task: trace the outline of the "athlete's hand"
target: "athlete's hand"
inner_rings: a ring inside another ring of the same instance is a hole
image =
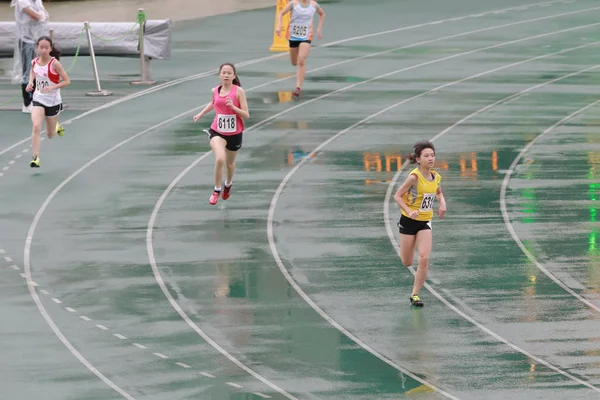
[[[226,106],[227,106],[231,109],[233,110],[234,108],[233,100],[229,97],[226,100]]]
[[[34,90],[33,83],[29,82],[26,88],[27,93],[28,92],[32,92]]]
[[[318,39],[321,40],[322,38],[322,33],[321,29],[318,29],[317,32]]]
[[[446,206],[447,205],[443,204],[442,203],[438,209],[438,216],[441,220],[444,216],[446,211],[447,211]]]
[[[41,89],[41,93],[46,94],[50,92],[50,91],[54,89],[53,88],[52,86],[48,86]]]
[[[278,26],[276,30],[276,32],[277,36],[281,37],[281,33],[282,29],[281,26]]]
[[[409,213],[409,218],[414,219],[416,219],[418,217],[419,213],[417,210],[414,210]]]
[[[196,114],[198,115],[194,115],[193,118],[193,122],[196,123],[200,118],[200,114]]]

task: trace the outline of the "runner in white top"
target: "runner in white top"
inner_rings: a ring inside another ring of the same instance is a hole
[[[325,14],[321,6],[315,0],[292,0],[277,16],[277,27],[276,32],[278,36],[281,36],[282,26],[282,16],[291,11],[290,25],[287,29],[286,37],[289,41],[291,64],[297,67],[297,84],[294,96],[299,97],[306,72],[306,59],[309,53],[313,36],[313,31],[314,17],[315,13],[319,14],[319,23],[317,29],[317,37],[322,40],[322,29],[325,17]]]
[[[62,102],[60,89],[70,84],[70,80],[66,72],[60,62],[49,55],[53,48],[52,40],[48,36],[43,36],[38,39],[36,44],[39,57],[32,61],[32,67],[30,71],[29,83],[27,87],[28,92],[33,92],[32,111],[31,115],[32,123],[32,142],[33,158],[30,163],[31,168],[40,168],[39,154],[40,150],[42,125],[45,117],[46,123],[46,129],[48,138],[52,138],[56,132],[61,137],[64,133],[64,129],[58,122],[58,117],[62,108]]]

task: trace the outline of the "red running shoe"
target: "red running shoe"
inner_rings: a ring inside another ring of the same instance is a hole
[[[222,194],[222,198],[223,200],[227,200],[230,196],[230,192],[232,185],[228,186],[230,187],[225,186]]]
[[[221,192],[216,190],[215,189],[209,199],[209,203],[212,205],[216,205]]]

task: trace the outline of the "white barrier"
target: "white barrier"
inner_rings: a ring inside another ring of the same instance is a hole
[[[137,22],[125,23],[86,22],[82,23],[71,23],[51,22],[47,23],[48,35],[52,32],[53,40],[61,56],[91,56],[98,92],[89,92],[98,94],[102,91],[99,84],[95,56],[123,57],[140,57],[140,70],[141,79],[130,83],[137,85],[150,85],[156,83],[150,79],[150,61],[154,59],[163,60],[170,59],[172,47],[172,25],[171,20],[146,20],[143,9],[139,9]],[[15,22],[0,22],[0,58],[13,58],[16,39],[15,34]],[[82,36],[87,36],[87,42]]]

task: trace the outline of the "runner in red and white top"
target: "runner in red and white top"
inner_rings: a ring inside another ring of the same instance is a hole
[[[32,61],[29,83],[26,89],[29,93],[33,91],[32,112],[31,111],[32,126],[32,142],[33,158],[30,163],[31,168],[40,168],[40,163],[39,156],[41,141],[41,132],[44,119],[46,120],[46,129],[48,138],[52,138],[56,134],[63,137],[64,129],[58,122],[58,117],[63,108],[60,89],[70,84],[70,80],[65,70],[58,60],[50,56],[53,46],[52,40],[46,36],[42,36],[37,41],[36,45],[39,56]]]
[[[224,201],[229,198],[232,185],[232,180],[235,169],[235,159],[242,144],[244,125],[243,119],[249,119],[249,113],[246,95],[237,76],[236,68],[233,64],[227,63],[220,66],[219,73],[222,84],[212,90],[212,101],[198,114],[193,117],[193,121],[196,122],[211,110],[215,109],[215,116],[209,130],[205,130],[209,137],[209,142],[212,150],[215,155],[215,168],[214,172],[215,184],[214,190],[209,199],[211,205],[216,205],[221,192]],[[226,169],[226,177],[223,191],[221,185],[224,165]]]

